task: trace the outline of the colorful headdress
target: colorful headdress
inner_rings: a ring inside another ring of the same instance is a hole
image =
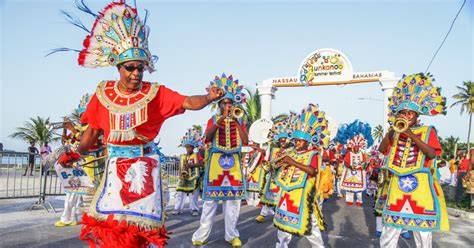
[[[91,97],[92,96],[87,93],[81,98],[81,100],[78,106],[78,110],[79,114],[82,114],[86,109]]]
[[[223,73],[221,77],[217,76],[215,76],[214,80],[210,82],[210,84],[206,89],[208,93],[212,87],[217,87],[223,90],[224,90],[225,94],[223,98],[222,99],[226,98],[231,100],[237,103],[245,103],[246,99],[246,95],[241,91],[244,89],[244,86],[239,84],[238,80],[234,80],[232,75],[227,76]]]
[[[80,51],[68,48],[61,48],[53,49],[48,55],[58,52],[65,51],[75,51],[79,52],[78,63],[82,66],[92,68],[112,66],[128,61],[137,60],[146,62],[147,71],[154,72],[154,62],[158,57],[152,56],[148,48],[148,41],[149,29],[146,25],[147,15],[142,23],[137,14],[137,9],[126,4],[124,0],[117,2],[113,2],[105,7],[103,11],[99,13],[94,13],[85,5],[83,0],[76,0],[75,4],[79,10],[91,15],[96,19],[91,30],[87,29],[82,22],[71,14],[65,11],[62,12],[70,23],[89,33],[83,42],[84,48]]]
[[[315,145],[320,146],[327,147],[329,140],[329,132],[324,112],[319,110],[317,106],[312,104],[307,105],[309,106],[302,110],[300,114],[294,122],[293,139],[302,139],[307,141]]]
[[[186,145],[191,145],[195,147],[199,147],[203,145],[203,140],[201,131],[199,129],[191,128],[189,129],[188,129],[186,133],[181,140],[180,146],[184,147]]]
[[[283,121],[282,121],[275,123],[270,131],[269,136],[269,138],[273,140],[273,142],[279,142],[277,141],[281,138],[291,138],[292,128],[292,126],[289,120],[290,119]]]
[[[440,95],[441,89],[432,85],[433,78],[429,73],[426,75],[422,73],[410,75],[404,75],[397,85],[393,92],[393,94],[389,99],[389,121],[392,122],[398,112],[405,109],[414,111],[421,115],[427,115],[432,116],[440,114],[445,114],[446,106],[446,99]]]
[[[334,141],[347,145],[348,148],[352,148],[357,147],[364,149],[369,147],[373,145],[373,139],[371,133],[371,128],[368,123],[364,123],[358,120],[356,120],[349,124],[345,124],[340,126],[335,137]]]

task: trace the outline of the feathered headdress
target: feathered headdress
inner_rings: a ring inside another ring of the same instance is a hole
[[[223,73],[221,77],[217,76],[215,76],[214,80],[210,82],[210,84],[206,89],[207,92],[209,92],[211,88],[216,87],[220,89],[224,90],[225,94],[223,98],[220,99],[228,98],[237,103],[245,103],[246,99],[246,95],[242,91],[244,87],[243,85],[239,85],[238,79],[234,80],[232,75],[227,76]]]
[[[137,9],[126,4],[124,0],[117,2],[113,2],[108,5],[99,13],[94,13],[85,5],[84,0],[76,0],[75,5],[82,11],[96,18],[92,30],[88,30],[80,20],[70,13],[63,11],[62,12],[70,23],[84,30],[89,33],[83,42],[84,48],[80,51],[75,49],[63,48],[53,49],[48,55],[56,52],[67,51],[79,51],[78,63],[82,66],[92,68],[112,66],[128,61],[137,60],[144,61],[149,72],[154,72],[154,60],[158,60],[156,56],[152,56],[148,47],[148,41],[149,29],[146,25],[147,13],[143,22],[138,18]]]
[[[432,85],[432,81],[434,81],[431,74],[417,73],[419,74],[407,75],[409,76],[404,75],[397,85],[393,92],[393,94],[389,99],[389,122],[393,122],[395,117],[398,112],[405,109],[414,111],[421,115],[427,115],[432,116],[446,113],[446,99],[440,95],[441,89]]]
[[[85,95],[83,95],[78,106],[78,110],[79,114],[82,114],[86,109],[91,97],[87,92]]]
[[[329,132],[324,112],[319,110],[317,106],[309,103],[308,107],[304,108],[298,116],[294,121],[294,128],[292,138],[295,139],[303,139],[315,145],[320,146],[327,147],[329,140]]]
[[[344,144],[349,148],[357,147],[365,149],[373,145],[373,139],[371,133],[371,128],[368,123],[364,123],[358,120],[356,120],[349,124],[345,124],[340,126],[337,132],[337,134],[334,140],[339,143]]]
[[[288,118],[287,120],[278,122],[274,124],[269,134],[269,138],[273,140],[273,142],[279,142],[277,141],[281,138],[291,138],[292,128],[291,122]]]
[[[195,147],[200,147],[204,145],[202,134],[200,130],[199,129],[191,128],[189,129],[188,129],[184,136],[182,138],[180,144],[180,146],[184,147],[186,145],[191,145]]]

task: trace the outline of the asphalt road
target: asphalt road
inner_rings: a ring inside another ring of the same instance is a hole
[[[87,247],[85,243],[77,239],[80,226],[73,227],[57,228],[52,224],[59,219],[63,202],[60,197],[48,198],[59,212],[50,214],[43,210],[24,211],[35,201],[32,199],[0,200],[0,247]],[[375,218],[372,212],[372,202],[371,198],[365,198],[364,207],[346,206],[343,199],[330,198],[324,205],[323,213],[329,229],[323,233],[323,238],[327,247],[379,247],[379,240],[373,235],[375,231]],[[272,223],[272,219],[267,217],[265,223],[257,223],[254,219],[261,209],[251,206],[242,206],[238,227],[244,247],[274,247],[277,240],[276,235],[276,229]],[[474,247],[474,221],[465,220],[450,216],[451,232],[435,232],[433,236],[433,247]],[[176,216],[170,215],[167,224],[167,229],[172,232],[168,247],[184,248],[192,247],[191,238],[193,232],[199,227],[199,217],[193,217],[190,212],[185,211],[182,215]],[[224,240],[224,224],[222,212],[220,208],[208,244],[204,247],[231,247]],[[308,241],[303,237],[294,237],[289,247],[310,247]],[[399,247],[415,247],[414,240],[399,239]]]

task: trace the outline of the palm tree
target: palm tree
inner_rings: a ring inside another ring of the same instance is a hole
[[[380,142],[383,138],[384,133],[383,130],[384,132],[382,125],[378,125],[374,127],[372,134],[373,138],[378,142]]]
[[[442,149],[444,157],[448,158],[455,155],[456,146],[459,145],[459,141],[460,139],[458,137],[450,136],[444,139],[442,138],[439,138],[439,139]]]
[[[275,123],[279,122],[284,121],[290,117],[292,115],[296,115],[296,112],[292,111],[290,111],[288,115],[288,113],[283,113],[279,114],[272,118],[272,122]]]
[[[79,109],[77,108],[75,108],[68,117],[73,123],[79,123],[81,117],[81,113],[79,113]]]
[[[261,105],[260,98],[258,94],[258,90],[257,90],[253,93],[247,88],[244,89],[246,90],[248,95],[247,100],[243,106],[245,113],[244,117],[244,121],[247,127],[249,127],[257,120],[261,118]]]
[[[45,119],[38,116],[35,118],[30,118],[29,121],[25,122],[23,127],[17,127],[16,130],[18,130],[8,137],[19,139],[29,143],[33,142],[38,143],[42,145],[46,142],[50,143],[53,141],[59,140],[59,137],[53,137],[53,130],[48,129],[46,125],[49,121],[49,117]]]
[[[470,136],[472,124],[472,117],[474,110],[474,83],[471,81],[465,81],[464,83],[463,81],[463,86],[456,86],[459,91],[458,93],[452,96],[453,98],[457,100],[450,106],[452,107],[460,105],[461,106],[460,113],[461,115],[465,112],[469,114],[469,121],[467,141],[468,151],[470,150]]]

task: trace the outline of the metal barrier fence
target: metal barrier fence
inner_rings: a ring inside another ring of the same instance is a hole
[[[22,198],[35,197],[43,197],[44,202],[44,196],[56,195],[60,195],[64,194],[63,188],[61,184],[61,181],[53,167],[49,168],[45,176],[41,176],[43,174],[43,169],[40,162],[40,156],[35,154],[33,172],[30,172],[30,168],[28,168],[28,173],[24,173],[28,166],[28,153],[16,152],[0,152],[0,199]],[[179,162],[168,158],[162,167],[166,173],[165,180],[167,180],[169,187],[176,187],[179,175]],[[44,182],[46,179],[46,185]]]
[[[29,154],[20,152],[0,152],[0,199],[34,197],[40,195],[43,183],[46,177],[40,175],[44,174],[43,169],[40,164],[40,159],[39,155],[34,155],[33,170],[29,167],[28,161]],[[53,167],[51,170],[47,172],[48,177],[46,180],[45,194],[49,195],[58,195],[63,194],[62,188]]]
[[[166,161],[164,167],[162,167],[166,172],[165,181],[167,178],[168,186],[168,187],[173,188],[175,188],[178,183],[179,173],[180,175],[179,166],[179,161]]]

